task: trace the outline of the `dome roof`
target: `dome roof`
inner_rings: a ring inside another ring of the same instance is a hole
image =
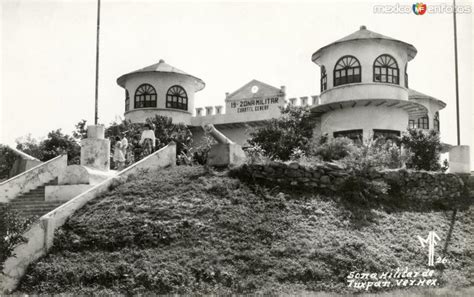
[[[202,80],[168,64],[161,58],[158,63],[154,64],[120,76],[117,80],[117,82],[120,86],[125,87],[125,82],[127,78],[133,75],[141,73],[159,72],[160,73],[175,73],[187,76],[194,79],[196,83],[197,87],[196,91],[200,91],[204,88],[205,84]]]
[[[351,34],[332,43],[321,48],[312,55],[312,61],[316,63],[319,58],[324,50],[333,45],[334,45],[350,41],[361,40],[385,40],[395,42],[405,46],[407,48],[408,56],[408,61],[414,58],[417,52],[416,48],[412,45],[399,40],[394,39],[390,37],[368,30],[367,30],[366,26],[361,26],[359,30]]]

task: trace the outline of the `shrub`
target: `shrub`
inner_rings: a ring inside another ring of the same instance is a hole
[[[342,159],[342,162],[349,166],[356,167],[361,170],[366,169],[401,168],[407,159],[406,153],[402,153],[401,149],[392,140],[380,139],[375,140],[367,140],[360,144],[354,146],[346,157]]]
[[[297,147],[295,148],[293,148],[293,149],[290,156],[290,160],[292,161],[296,161],[301,159],[305,157],[306,155],[306,154],[301,148]]]
[[[16,157],[15,153],[7,146],[3,145],[0,144],[0,181],[9,178],[9,174],[11,169],[14,164]]]
[[[33,221],[33,218],[25,218],[20,216],[16,211],[12,210],[8,204],[0,203],[0,274],[3,270],[4,261],[10,257],[14,256],[13,251],[16,246],[26,241],[22,235],[25,230],[30,226]]]
[[[340,161],[349,166],[380,168],[400,168],[407,159],[407,154],[402,152],[399,146],[397,146],[396,141],[380,138],[373,140],[365,140],[361,143],[354,143],[351,139],[343,137],[313,140],[312,148],[310,152],[310,156],[320,160],[328,162],[333,161]]]
[[[191,150],[192,156],[192,162],[196,164],[205,165],[207,162],[208,158],[208,154],[210,150],[212,145],[216,143],[215,139],[206,132],[205,133],[203,137],[204,141],[198,146],[196,148],[192,148]]]
[[[352,140],[348,138],[344,137],[340,137],[336,138],[328,139],[323,138],[324,140],[319,139],[312,141],[312,148],[310,154],[319,158],[324,161],[334,161],[342,159],[348,156],[355,150],[355,146]]]
[[[306,107],[288,105],[287,107],[281,109],[281,118],[268,120],[265,126],[251,133],[248,142],[251,146],[259,145],[265,151],[267,155],[273,158],[277,158],[285,161],[290,159],[291,154],[294,149],[298,148],[306,153],[308,151],[311,138],[312,138],[314,125],[314,119],[311,115],[310,109]]]
[[[411,168],[416,170],[439,171],[443,168],[439,162],[439,160],[442,146],[441,145],[438,132],[433,130],[425,131],[418,129],[410,129],[402,135],[401,142],[404,146],[411,154],[411,155],[407,162],[407,168]]]
[[[260,145],[256,144],[246,148],[245,147],[246,161],[249,164],[264,163],[270,158],[266,156],[266,152],[265,151]]]

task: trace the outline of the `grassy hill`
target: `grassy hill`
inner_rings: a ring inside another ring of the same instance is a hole
[[[448,263],[438,264],[434,276],[442,289],[426,291],[422,288],[410,288],[411,292],[451,293],[456,288],[472,286],[473,246],[472,238],[474,221],[473,209],[458,211],[453,218],[453,211],[378,209],[363,213],[347,204],[341,204],[338,197],[327,197],[312,193],[249,186],[220,172],[210,172],[202,167],[177,167],[156,173],[143,175],[117,187],[102,197],[85,206],[58,231],[52,252],[30,267],[18,290],[23,293],[38,294],[72,293],[123,294],[256,293],[304,294],[314,292],[361,292],[347,286],[347,276],[351,271],[379,273],[398,268],[421,271],[427,267],[427,248],[422,248],[417,236],[427,237],[429,231],[435,231],[441,238],[435,254],[446,256]],[[392,286],[390,296],[398,296],[407,288]],[[459,296],[465,295],[467,289],[462,289]]]

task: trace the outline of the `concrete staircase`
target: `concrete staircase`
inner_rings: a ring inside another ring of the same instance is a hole
[[[12,209],[18,211],[22,215],[26,217],[38,216],[38,217],[43,215],[63,204],[65,202],[57,201],[45,201],[45,186],[50,185],[57,185],[57,178],[47,183],[19,196],[10,201],[10,205]]]

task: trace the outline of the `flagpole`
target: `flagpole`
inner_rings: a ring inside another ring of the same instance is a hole
[[[96,41],[96,63],[95,84],[95,115],[94,122],[96,126],[98,123],[98,92],[99,72],[99,41],[100,21],[100,0],[98,0],[97,13],[97,20]]]
[[[455,79],[456,101],[456,109],[457,131],[457,143],[458,147],[461,143],[460,136],[460,126],[459,105],[459,97],[458,76],[458,71],[457,40],[457,32],[456,11],[456,4],[455,0],[453,0],[453,11],[454,33],[454,40],[455,62]]]

